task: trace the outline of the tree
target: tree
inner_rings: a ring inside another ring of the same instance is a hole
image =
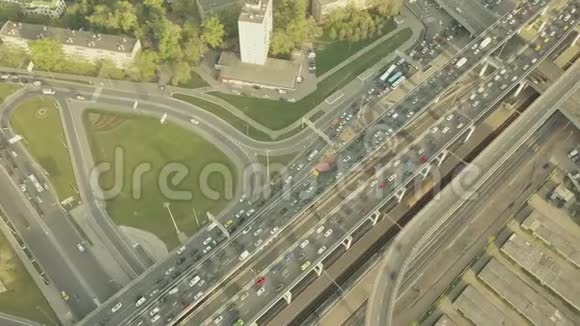
[[[99,64],[98,71],[99,69],[99,76],[104,78],[117,79],[123,79],[125,76],[125,72],[121,69],[116,66],[111,60],[102,60]]]
[[[289,54],[294,48],[293,44],[286,33],[282,32],[274,32],[271,41],[270,50],[273,55],[280,55]]]
[[[200,37],[198,27],[191,23],[188,23],[183,27],[182,32],[182,41],[183,59],[187,62],[192,65],[197,65],[207,50],[206,45]]]
[[[379,14],[383,16],[394,16],[399,14],[402,0],[373,0],[373,2],[372,6],[375,7]]]
[[[129,2],[119,1],[112,7],[102,4],[95,6],[92,14],[87,19],[92,26],[109,31],[122,31],[126,33],[133,31],[138,27],[138,19],[136,13],[136,8]]]
[[[7,21],[10,20],[14,21],[19,20],[20,14],[20,7],[18,4],[14,3],[0,3],[0,23],[3,23],[2,24]]]
[[[220,20],[219,16],[213,16],[203,21],[202,26],[202,38],[207,45],[211,47],[216,48],[220,46],[223,42],[224,33],[224,27]]]
[[[28,42],[29,46],[30,54],[31,59],[37,67],[44,70],[48,70],[55,71],[60,69],[65,59],[65,56],[61,45],[54,39],[47,38]]]
[[[22,48],[16,47],[10,47],[3,44],[0,47],[0,62],[4,65],[11,67],[19,67],[24,65],[28,61],[28,57],[26,53]]]
[[[181,37],[181,28],[177,25],[164,18],[158,35],[158,43],[157,47],[159,52],[159,57],[162,61],[166,62],[175,61],[180,61],[183,57],[183,53],[181,49],[180,43]]]
[[[188,21],[192,20],[192,18],[197,16],[197,10],[195,1],[187,0],[174,0],[171,4],[171,11],[175,16],[183,21]]]
[[[180,62],[172,63],[170,68],[172,75],[171,79],[170,81],[172,85],[178,85],[185,82],[189,81],[191,78],[191,72],[192,68],[191,67],[187,62],[183,61]]]
[[[153,80],[155,77],[158,69],[159,63],[159,57],[157,53],[151,50],[142,50],[137,56],[133,65],[129,71],[130,74],[133,79],[138,80],[144,81]]]

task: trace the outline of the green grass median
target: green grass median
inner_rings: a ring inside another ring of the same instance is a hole
[[[114,184],[118,185],[120,192],[107,201],[107,211],[117,224],[134,227],[153,233],[167,244],[169,248],[175,248],[179,243],[171,217],[165,203],[169,203],[171,212],[180,231],[189,236],[206,223],[206,212],[217,214],[229,202],[224,196],[226,184],[224,175],[230,173],[232,182],[232,193],[236,186],[237,174],[232,161],[218,148],[201,137],[182,127],[171,123],[161,124],[159,119],[136,115],[110,113],[106,111],[90,109],[85,112],[84,121],[89,138],[93,155],[96,162],[110,162],[114,167],[116,160],[122,160],[114,170],[102,173],[100,183],[104,189],[111,189]],[[208,198],[203,190],[206,186],[220,193],[219,199]],[[183,191],[192,194],[192,198],[177,198],[176,191]],[[205,178],[199,177],[215,168],[226,171],[222,173],[211,173]],[[197,213],[197,221],[193,212],[194,208]],[[200,182],[201,178],[208,182]]]
[[[71,204],[65,205],[65,209],[79,200],[79,196],[73,168],[67,146],[59,111],[54,100],[50,97],[38,96],[24,101],[15,109],[11,118],[11,124],[15,132],[23,136],[25,145],[30,154],[40,165],[48,175],[47,175],[58,196],[59,201],[70,200]]]

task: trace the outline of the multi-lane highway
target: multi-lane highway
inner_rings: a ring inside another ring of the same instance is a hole
[[[328,222],[321,224],[320,231],[314,227],[307,236],[296,240],[296,244],[270,265],[255,272],[271,281],[262,286],[249,282],[239,294],[229,293],[230,302],[216,302],[214,306],[206,309],[210,311],[219,309],[212,319],[218,321],[224,318],[222,312],[226,312],[226,325],[231,319],[240,318],[246,321],[253,321],[255,316],[259,316],[265,311],[283,295],[285,290],[291,288],[305,275],[304,270],[309,271],[318,262],[324,260],[325,256],[333,249],[330,244],[335,247],[362,222],[358,216],[351,216],[351,225],[343,213],[336,216],[327,216]],[[552,43],[546,45],[546,52],[540,53],[529,50],[523,52],[504,68],[498,70],[470,92],[469,98],[459,104],[455,115],[466,118],[470,121],[480,119],[490,107],[495,103],[521,79],[525,73],[534,67],[563,37],[565,24],[556,21],[552,26],[556,40]],[[431,157],[441,148],[440,146],[455,135],[457,126],[464,127],[462,122],[456,123],[453,116],[447,116],[444,122],[434,126],[427,134],[426,141],[422,138],[417,141],[414,147],[426,150],[424,155]],[[356,191],[344,200],[344,205],[356,211],[361,211],[376,206],[367,198],[374,198],[374,187],[378,184],[399,178],[416,169],[412,167],[408,170],[399,171],[396,167],[400,165],[400,161],[394,160],[395,170],[386,170],[382,172],[387,180],[369,181],[370,187],[367,194],[359,197],[355,196]],[[292,257],[302,257],[298,260],[306,264],[299,267],[283,262],[288,255]],[[326,237],[323,229],[333,229],[332,233]],[[377,198],[379,203],[388,192],[384,192]],[[191,320],[195,324],[202,322],[204,318]],[[278,274],[281,269],[286,271],[282,277]],[[363,193],[367,185],[363,184],[360,189]],[[309,249],[311,244],[320,251]],[[196,315],[203,316],[203,311],[199,311]],[[289,265],[295,268],[288,272]],[[340,206],[334,211],[340,211]]]
[[[275,235],[268,231],[284,228],[297,210],[303,210],[311,203],[313,195],[320,192],[334,182],[334,177],[326,181],[313,177],[297,178],[300,182],[281,196],[274,199],[274,204],[269,204],[255,216],[261,216],[261,220],[252,226],[256,230],[262,228],[262,233],[256,236],[252,233],[238,232],[232,239],[219,244],[217,249],[211,247],[208,251],[213,251],[214,255],[207,255],[192,269],[183,274],[176,276],[172,284],[163,284],[170,281],[164,275],[164,268],[171,275],[171,260],[158,267],[156,272],[152,272],[148,280],[158,275],[160,285],[146,290],[151,291],[161,288],[159,293],[153,295],[149,301],[136,309],[134,302],[142,295],[148,295],[143,288],[138,292],[116,297],[101,308],[106,322],[114,324],[134,319],[149,319],[149,313],[156,303],[156,298],[164,297],[166,302],[160,302],[164,308],[188,302],[187,296],[191,294],[195,298],[194,305],[219,284],[222,279],[233,272],[240,264],[239,257],[245,251],[252,255],[264,246]],[[418,86],[414,92],[395,107],[391,116],[385,116],[383,120],[377,122],[387,125],[387,129],[399,130],[418,115],[424,107],[496,48],[508,37],[514,34],[520,26],[537,14],[543,2],[536,6],[530,5],[513,13],[511,20],[501,20],[490,28],[481,36],[475,39],[470,46],[463,50],[447,65],[428,81]],[[339,160],[345,161],[343,165],[352,167],[358,163],[360,159],[377,148],[372,145],[365,144],[364,139],[369,137],[369,130],[376,131],[371,127],[340,150]],[[195,275],[207,270],[214,270],[216,262],[221,268],[219,273],[206,275],[203,284],[192,290],[188,284]],[[188,247],[192,246],[205,249],[213,244],[213,240],[219,242],[225,238],[216,228],[206,233],[212,240],[205,239],[206,244],[190,243]],[[318,153],[322,152],[322,144],[318,143],[311,151],[318,150],[312,157],[312,161],[316,160]],[[482,49],[480,44],[486,37],[490,37],[489,44]],[[122,302],[121,307],[113,313],[111,309]],[[465,62],[461,67],[457,64],[463,57]],[[164,320],[174,316],[163,313]],[[179,295],[168,295],[176,289]],[[276,221],[267,220],[269,216]],[[303,168],[309,172],[311,168]],[[178,266],[180,271],[186,270]],[[295,204],[294,198],[299,199]],[[141,318],[136,317],[143,314]]]
[[[367,325],[392,325],[395,303],[399,294],[399,287],[407,272],[409,267],[420,252],[426,250],[425,245],[436,240],[438,230],[450,222],[449,218],[450,214],[446,214],[437,221],[432,221],[419,227],[415,227],[411,224],[400,235],[396,241],[400,243],[396,248],[392,247],[387,254],[380,280],[376,282],[377,287],[370,302],[371,306],[367,314]],[[524,119],[517,120],[515,124],[511,127],[511,131],[497,141],[495,145],[488,150],[490,154],[495,153],[501,154],[499,159],[493,155],[482,156],[482,160],[486,160],[488,165],[499,167],[501,162],[507,160],[514,151],[548,118],[558,109],[558,105],[574,90],[578,87],[578,76],[580,72],[580,62],[576,62],[562,77],[527,110]],[[494,171],[491,167],[485,175],[490,176]],[[386,279],[391,275],[397,275],[393,281]],[[477,165],[484,166],[481,161]],[[481,177],[482,183],[486,179]]]

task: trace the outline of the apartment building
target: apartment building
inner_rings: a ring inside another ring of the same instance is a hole
[[[29,51],[29,42],[47,38],[53,39],[60,43],[65,54],[70,57],[74,57],[93,62],[107,59],[111,61],[121,68],[130,65],[141,48],[140,41],[134,38],[123,36],[93,33],[92,32],[71,30],[62,28],[8,21],[4,25],[0,30],[0,39],[8,46],[17,46]]]

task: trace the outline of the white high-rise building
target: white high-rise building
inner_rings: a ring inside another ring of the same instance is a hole
[[[273,25],[273,15],[272,0],[245,0],[238,22],[240,50],[241,61],[245,63],[263,65],[266,61],[269,49]]]

